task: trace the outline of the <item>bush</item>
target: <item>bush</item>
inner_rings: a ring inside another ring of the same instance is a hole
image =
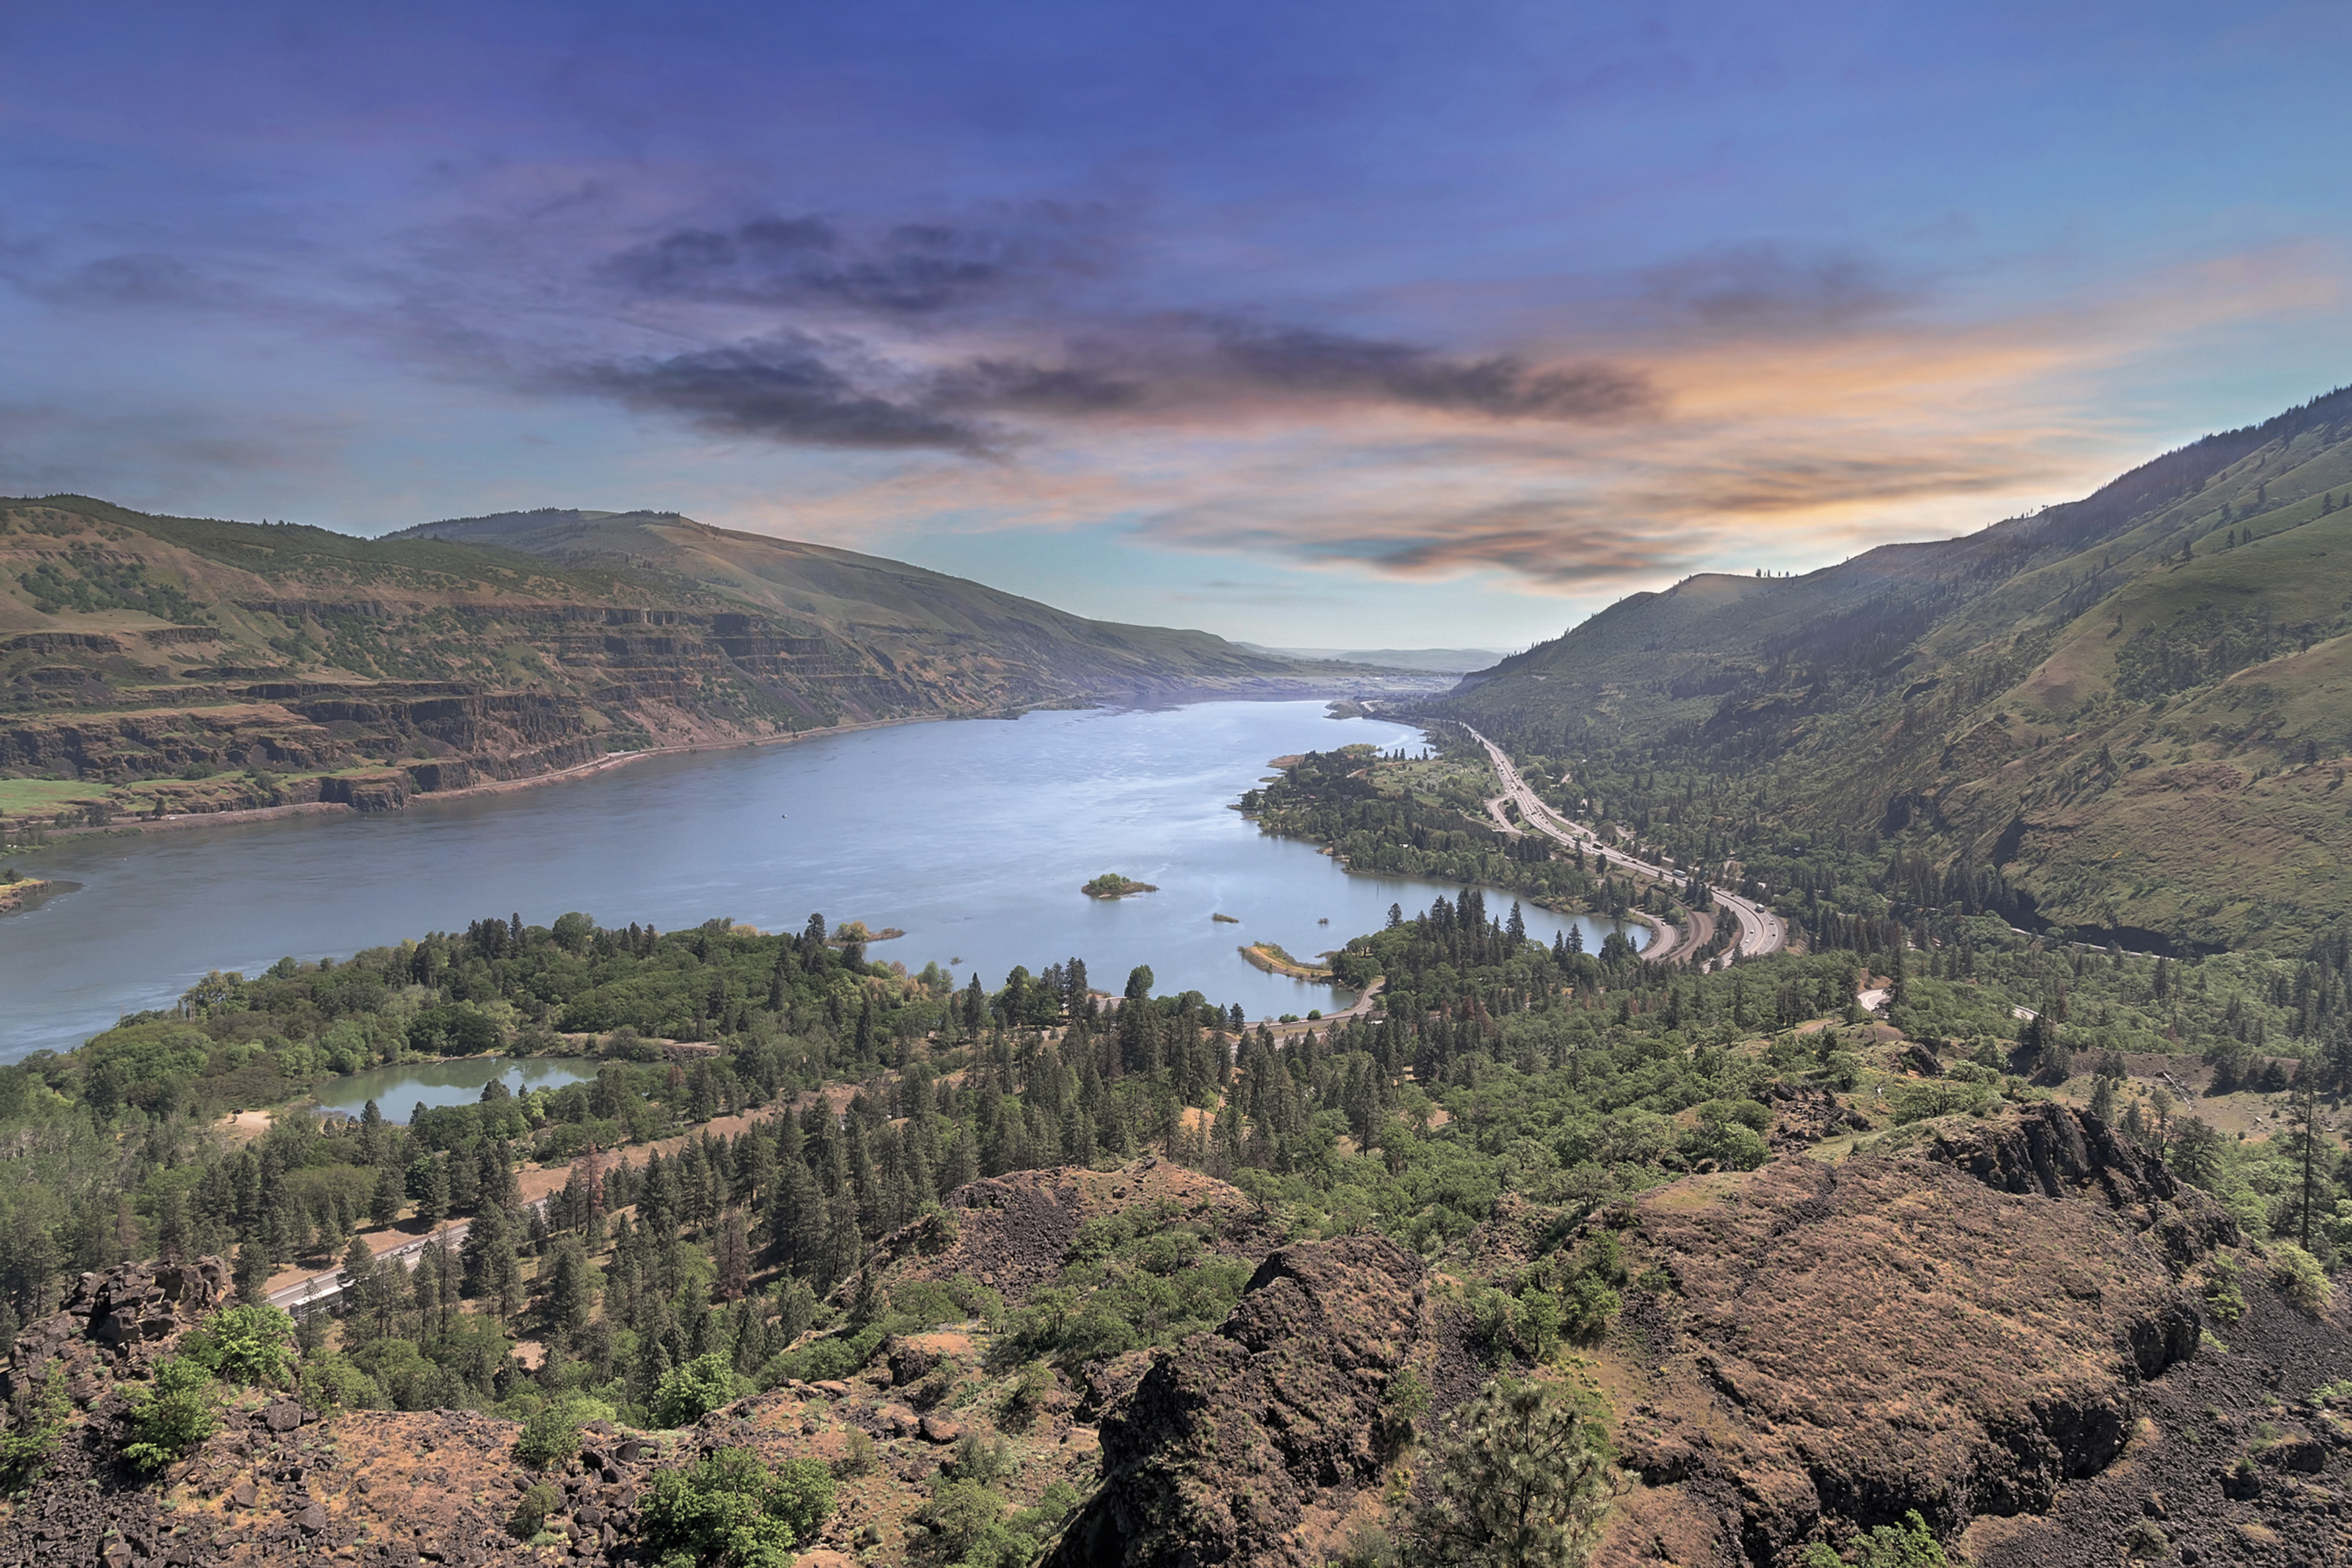
[[[159,1469],[193,1451],[218,1429],[216,1388],[206,1368],[184,1355],[158,1363],[152,1384],[132,1400],[129,1419],[133,1438],[122,1451],[133,1467],[147,1470]]]
[[[687,1469],[656,1472],[639,1513],[641,1532],[666,1568],[690,1568],[697,1563],[719,1563],[730,1568],[787,1568],[795,1545],[811,1537],[833,1508],[834,1480],[821,1462],[812,1458],[790,1458],[771,1469],[749,1448],[726,1448]]]
[[[913,1513],[911,1521],[928,1532],[927,1555],[941,1563],[961,1563],[969,1559],[982,1542],[1003,1527],[1008,1507],[1002,1497],[977,1479],[961,1477],[936,1482],[931,1497]]]
[[[562,1498],[554,1487],[543,1480],[530,1486],[519,1500],[508,1525],[510,1533],[519,1540],[529,1541],[541,1531],[548,1515],[559,1509]]]
[[[2240,1272],[2235,1260],[2220,1256],[2210,1266],[2203,1288],[2209,1313],[2215,1321],[2225,1323],[2236,1322],[2244,1312],[2244,1300],[2240,1285]]]
[[[280,1386],[289,1378],[297,1360],[294,1345],[296,1328],[292,1318],[280,1308],[266,1305],[239,1305],[221,1311],[183,1340],[182,1354],[223,1381],[242,1385]]]
[[[1051,1368],[1045,1362],[1033,1360],[1022,1366],[1005,1403],[1004,1412],[1007,1422],[1016,1427],[1024,1427],[1034,1419],[1055,1387],[1055,1378]]]
[[[1915,1510],[1906,1514],[1904,1525],[1883,1525],[1857,1537],[1844,1557],[1822,1542],[1809,1543],[1799,1555],[1801,1568],[1948,1568],[1950,1560],[1928,1530],[1921,1515]]]
[[[950,1479],[943,1476],[934,1482],[931,1498],[913,1514],[911,1521],[929,1534],[919,1554],[923,1559],[971,1568],[1025,1568],[1035,1561],[1045,1543],[1083,1499],[1068,1482],[1055,1481],[1031,1509],[1009,1512],[1006,1500],[991,1488],[965,1476]]]
[[[2312,1255],[2294,1244],[2280,1244],[2275,1248],[2271,1267],[2271,1282],[2282,1297],[2305,1312],[2315,1316],[2326,1308],[2332,1298],[2333,1287],[2324,1269]]]
[[[661,1375],[652,1403],[655,1423],[661,1427],[681,1427],[695,1424],[706,1415],[738,1397],[737,1380],[725,1355],[712,1352]]]
[[[971,1480],[990,1487],[1012,1474],[1018,1466],[1008,1441],[1000,1436],[973,1430],[965,1432],[957,1441],[949,1467],[957,1479]]]
[[[55,1457],[60,1438],[73,1409],[65,1377],[53,1360],[40,1369],[40,1395],[26,1407],[14,1430],[0,1436],[0,1479],[19,1486],[38,1479]]]
[[[326,1411],[385,1407],[387,1401],[378,1383],[340,1354],[325,1353],[305,1356],[299,1369],[299,1386],[305,1401]]]
[[[837,1479],[849,1479],[870,1473],[877,1463],[877,1450],[873,1437],[862,1429],[852,1427],[845,1431],[843,1453],[833,1462],[833,1472]]]
[[[562,1464],[578,1455],[582,1448],[581,1424],[566,1404],[550,1403],[530,1415],[525,1421],[513,1445],[516,1460],[530,1469],[545,1469]]]

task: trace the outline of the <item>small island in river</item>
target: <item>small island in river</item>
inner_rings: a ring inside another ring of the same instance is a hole
[[[1089,897],[1100,899],[1112,899],[1159,891],[1156,885],[1136,881],[1118,873],[1106,873],[1084,884],[1081,891]]]

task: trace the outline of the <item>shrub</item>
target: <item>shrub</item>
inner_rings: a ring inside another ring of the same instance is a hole
[[[378,1383],[340,1354],[323,1353],[304,1357],[299,1369],[299,1383],[304,1400],[322,1410],[344,1410],[384,1407],[386,1399]]]
[[[158,1363],[152,1384],[131,1403],[130,1423],[133,1439],[124,1447],[124,1456],[136,1469],[157,1470],[191,1452],[218,1430],[216,1388],[206,1368],[184,1355]]]
[[[1005,1402],[1005,1416],[1008,1423],[1017,1427],[1025,1427],[1034,1420],[1055,1385],[1052,1369],[1045,1362],[1033,1360],[1022,1365]]]
[[[833,1506],[834,1480],[823,1464],[810,1458],[786,1459],[772,1469],[747,1448],[726,1448],[688,1468],[661,1470],[655,1476],[639,1515],[642,1534],[666,1568],[689,1568],[696,1563],[719,1563],[730,1568],[786,1568],[795,1546],[814,1534]]]
[[[1383,1394],[1374,1429],[1377,1448],[1384,1455],[1392,1456],[1402,1453],[1418,1438],[1421,1422],[1429,1411],[1433,1398],[1428,1385],[1409,1365],[1393,1374]]]
[[[513,1445],[517,1461],[531,1469],[545,1469],[567,1462],[582,1450],[581,1424],[566,1404],[550,1403],[528,1416]]]
[[[2236,1322],[2244,1312],[2244,1299],[2240,1287],[2238,1265],[2234,1260],[2223,1257],[2215,1260],[2209,1270],[2203,1288],[2209,1313],[2215,1321],[2226,1323]]]
[[[507,1526],[516,1539],[528,1541],[540,1533],[549,1514],[555,1511],[561,1504],[562,1497],[554,1487],[543,1480],[533,1484],[520,1496]]]
[[[853,1427],[846,1430],[843,1453],[832,1465],[833,1472],[837,1479],[848,1479],[870,1473],[877,1463],[877,1452],[874,1438],[865,1431]]]
[[[1009,1444],[1003,1437],[974,1430],[966,1432],[958,1439],[948,1467],[957,1479],[970,1479],[990,1487],[1012,1474],[1018,1467]]]
[[[1800,1568],[1948,1568],[1950,1560],[1929,1531],[1916,1510],[1907,1512],[1903,1525],[1883,1525],[1857,1537],[1849,1550],[1853,1555],[1843,1556],[1822,1542],[1808,1543],[1799,1556]]]
[[[960,1476],[952,1480],[943,1478],[934,1487],[931,1497],[912,1514],[912,1521],[928,1532],[928,1555],[941,1563],[961,1563],[971,1557],[976,1547],[1003,1525],[1008,1507],[1003,1498],[978,1480]]]
[[[221,1380],[236,1385],[278,1386],[289,1379],[296,1364],[294,1320],[281,1309],[265,1304],[235,1306],[218,1312],[183,1340],[182,1354]]]
[[[25,1409],[14,1430],[0,1436],[0,1478],[16,1485],[37,1479],[55,1457],[60,1438],[73,1409],[65,1377],[53,1360],[39,1370],[39,1396]]]
[[[931,1498],[914,1513],[910,1521],[928,1533],[919,1556],[937,1563],[962,1564],[962,1568],[1025,1568],[1036,1560],[1046,1541],[1083,1500],[1075,1487],[1056,1480],[1033,1508],[1012,1512],[1002,1495],[973,1479],[940,1477],[934,1481]]]
[[[2315,1316],[2326,1309],[2332,1298],[2332,1285],[2318,1261],[2301,1248],[2290,1243],[2276,1246],[2271,1266],[2271,1282],[2281,1296],[2297,1308]]]
[[[657,1384],[652,1405],[656,1425],[666,1428],[691,1426],[711,1411],[737,1398],[736,1379],[726,1355],[712,1352],[663,1375]]]

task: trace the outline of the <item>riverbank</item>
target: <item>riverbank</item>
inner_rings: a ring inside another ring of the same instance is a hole
[[[1057,711],[1063,705],[1043,704],[1005,715],[937,714],[874,720],[753,738],[688,742],[610,753],[588,762],[551,772],[408,795],[403,810],[425,804],[501,795],[592,777],[636,762],[663,757],[780,747],[826,737],[919,724],[981,717],[1010,719],[1033,711]],[[51,841],[121,834],[141,834],[281,820],[307,815],[355,813],[359,809],[346,802],[320,800],[207,812],[173,813],[159,818],[122,818],[100,826],[44,828],[45,837]],[[31,852],[42,846],[6,846]]]
[[[54,881],[26,877],[16,881],[0,884],[0,915],[16,913],[22,909],[28,908],[58,885]]]

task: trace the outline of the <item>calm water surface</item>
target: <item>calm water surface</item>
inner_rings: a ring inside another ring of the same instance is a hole
[[[1330,720],[1320,702],[1210,704],[1158,711],[1093,710],[898,727],[775,747],[654,758],[604,774],[501,796],[416,803],[403,814],[319,816],[69,842],[22,859],[25,868],[83,885],[0,924],[0,1061],[77,1044],[130,1010],[167,1006],[212,968],[254,973],[287,954],[310,960],[518,912],[531,925],[579,909],[611,925],[649,922],[667,931],[724,915],[770,930],[800,928],[812,912],[908,933],[869,952],[919,970],[932,959],[997,987],[1010,967],[1083,958],[1097,988],[1119,989],[1131,966],[1150,964],[1160,993],[1193,989],[1255,1018],[1345,1003],[1350,994],[1260,973],[1238,956],[1241,941],[1271,939],[1304,957],[1381,925],[1391,903],[1424,908],[1443,887],[1348,874],[1308,844],[1267,837],[1229,807],[1280,755],[1355,742],[1420,745],[1418,731],[1382,720]],[[1159,885],[1159,893],[1117,901],[1086,899],[1079,885],[1108,870]],[[1570,921],[1529,909],[1528,930],[1547,942]],[[1579,917],[1589,949],[1609,926]]]
[[[359,1115],[371,1099],[388,1121],[406,1124],[417,1104],[435,1108],[478,1102],[483,1089],[493,1080],[503,1081],[509,1091],[558,1088],[570,1083],[593,1081],[600,1063],[586,1058],[470,1058],[453,1061],[394,1065],[335,1080],[320,1087],[316,1098],[323,1107]]]

